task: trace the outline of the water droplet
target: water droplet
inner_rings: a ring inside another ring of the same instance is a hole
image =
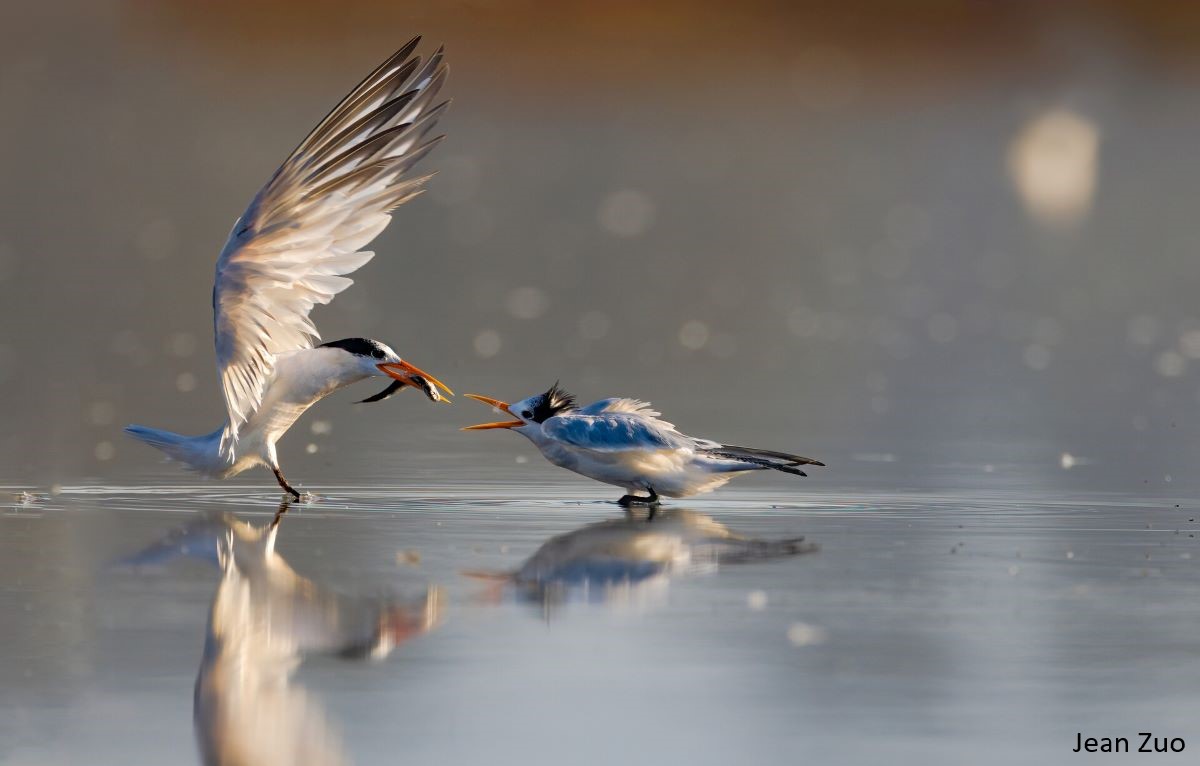
[[[1042,112],[1030,120],[1011,141],[1008,154],[1008,170],[1013,184],[1030,215],[1045,225],[1070,228],[1080,222],[1090,210],[1097,183],[1100,134],[1094,120],[1061,107]]]
[[[605,338],[611,327],[611,319],[601,311],[588,311],[580,317],[578,325],[580,335],[584,338],[590,340],[599,340]]]
[[[789,642],[798,647],[818,645],[824,642],[827,636],[826,630],[818,626],[798,621],[791,624],[787,631],[787,638]]]
[[[115,407],[111,402],[103,401],[98,401],[91,404],[88,410],[88,418],[93,425],[100,426],[110,425],[115,419]]]
[[[1024,349],[1023,356],[1024,363],[1030,368],[1034,370],[1044,370],[1049,366],[1052,359],[1052,352],[1047,348],[1039,344],[1031,344]]]
[[[1174,351],[1163,351],[1155,359],[1154,366],[1157,373],[1165,377],[1177,377],[1183,375],[1186,370],[1187,360],[1184,356]]]
[[[698,320],[689,320],[683,324],[679,332],[679,342],[686,348],[693,350],[698,350],[704,347],[708,343],[709,337],[709,330],[706,324]]]
[[[625,238],[632,238],[644,234],[653,224],[656,209],[651,199],[644,193],[636,190],[626,189],[611,193],[602,202],[597,213],[598,221],[603,229],[614,236]]]
[[[500,335],[495,330],[484,330],[477,334],[473,341],[473,345],[476,352],[480,357],[489,358],[496,356],[500,352],[502,345],[502,340]]]
[[[509,292],[506,298],[506,307],[509,313],[516,318],[529,320],[541,317],[546,311],[549,305],[549,299],[545,292],[536,287],[525,286],[516,288]]]
[[[175,333],[168,339],[167,346],[167,350],[173,355],[177,357],[184,358],[191,356],[195,351],[197,343],[194,334],[182,333]]]

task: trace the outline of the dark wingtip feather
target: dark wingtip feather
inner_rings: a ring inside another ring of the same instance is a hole
[[[802,465],[814,465],[824,467],[824,463],[816,460],[786,453],[725,444],[719,447],[705,450],[706,453],[717,457],[741,461],[766,468],[804,477],[809,475],[796,467]]]
[[[793,454],[776,451],[745,447],[736,445],[724,444],[721,449],[739,452],[745,455],[767,458],[784,462],[789,465],[809,465],[824,466],[825,464],[814,459]]]

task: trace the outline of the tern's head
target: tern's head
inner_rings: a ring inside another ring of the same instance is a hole
[[[364,338],[349,338],[322,344],[322,348],[334,349],[345,355],[344,362],[354,373],[363,377],[386,377],[394,380],[383,392],[362,401],[367,402],[382,401],[407,386],[419,389],[432,401],[446,401],[439,392],[439,388],[449,395],[453,393],[436,378],[404,360],[388,346],[376,340]]]
[[[549,390],[511,404],[485,396],[470,394],[466,396],[489,405],[498,410],[513,416],[516,420],[502,421],[480,424],[467,427],[462,430],[482,430],[500,428],[516,430],[528,436],[540,429],[541,424],[556,415],[576,409],[575,397],[560,388],[556,382]]]

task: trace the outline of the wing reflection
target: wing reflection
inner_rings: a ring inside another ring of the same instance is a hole
[[[571,600],[606,602],[646,601],[644,597],[660,592],[672,575],[714,571],[722,565],[764,560],[818,551],[818,546],[801,538],[766,540],[742,536],[709,516],[685,509],[661,510],[650,519],[631,516],[598,522],[548,540],[517,571],[502,575],[478,575],[504,585],[511,585],[519,598],[549,606]]]
[[[438,591],[432,588],[422,597],[407,603],[348,597],[327,589],[297,574],[274,549],[277,525],[257,527],[223,514],[208,517],[176,532],[126,562],[135,565],[157,564],[178,556],[191,556],[216,562],[223,573],[211,606],[203,657],[195,684],[194,722],[200,755],[205,764],[305,765],[349,763],[340,735],[328,720],[319,699],[291,680],[304,655],[319,653],[358,658],[382,658],[403,641],[433,628],[441,608]]]

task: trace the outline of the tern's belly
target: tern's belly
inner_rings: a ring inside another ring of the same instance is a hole
[[[598,481],[621,487],[630,491],[651,489],[666,496],[684,496],[708,491],[728,481],[732,474],[713,474],[694,463],[694,454],[689,450],[638,450],[607,452],[575,449],[556,445],[548,445],[543,451],[548,460],[554,464]]]

